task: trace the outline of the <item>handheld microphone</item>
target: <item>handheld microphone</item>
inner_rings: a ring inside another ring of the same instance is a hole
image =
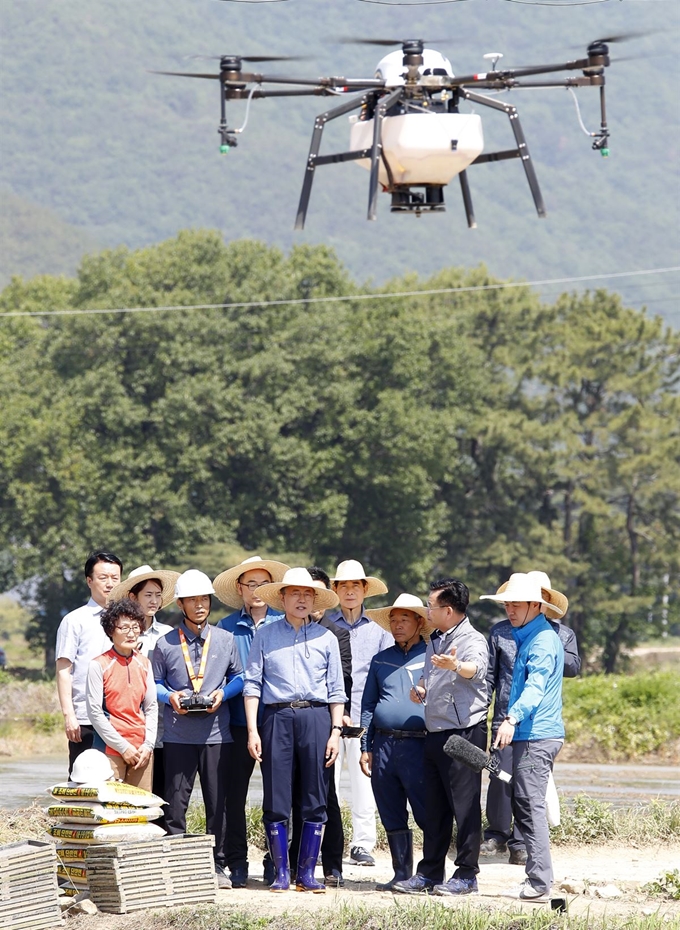
[[[508,783],[512,781],[512,776],[501,769],[500,760],[495,753],[489,754],[474,745],[459,735],[451,735],[444,745],[444,752],[454,759],[463,763],[477,772],[487,769],[490,775]]]

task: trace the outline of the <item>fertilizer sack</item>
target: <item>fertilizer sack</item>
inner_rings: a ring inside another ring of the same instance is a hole
[[[48,828],[48,833],[63,844],[72,844],[76,846],[99,843],[113,844],[121,842],[129,842],[149,840],[165,836],[165,831],[160,827],[152,823],[124,824],[86,825],[78,826],[71,824],[56,823]]]
[[[51,818],[62,822],[96,824],[143,823],[163,817],[161,807],[148,807],[138,808],[108,804],[90,803],[82,801],[71,804],[52,804],[46,810],[47,815]]]
[[[53,798],[60,800],[85,800],[103,803],[127,804],[134,807],[157,807],[167,803],[157,795],[138,787],[114,781],[96,783],[78,784],[71,782],[57,784],[48,789]]]

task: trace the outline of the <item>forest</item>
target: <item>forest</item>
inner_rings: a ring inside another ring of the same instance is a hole
[[[569,619],[584,650],[606,673],[620,669],[629,647],[644,638],[678,630],[680,563],[680,334],[606,290],[561,295],[553,302],[542,301],[531,288],[493,278],[484,267],[445,269],[430,277],[400,276],[377,288],[356,282],[331,249],[322,245],[299,245],[287,253],[256,240],[224,241],[216,230],[187,230],[157,245],[134,250],[122,247],[85,256],[75,277],[14,278],[0,297],[0,590],[16,587],[33,610],[28,639],[48,656],[60,617],[83,600],[82,564],[89,549],[103,545],[122,555],[127,570],[139,564],[188,565],[201,547],[229,544],[270,553],[295,552],[331,569],[340,558],[355,557],[386,580],[392,592],[425,593],[432,578],[455,575],[470,585],[474,620],[484,629],[495,614],[476,598],[495,589],[514,571],[541,567],[570,599]]]

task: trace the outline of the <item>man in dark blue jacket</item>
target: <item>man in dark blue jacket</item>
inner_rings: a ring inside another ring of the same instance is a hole
[[[417,824],[425,830],[425,789],[423,765],[426,732],[423,705],[410,701],[410,689],[422,678],[425,661],[426,645],[423,635],[428,637],[432,627],[427,620],[427,610],[420,599],[410,594],[401,594],[391,607],[367,611],[367,616],[394,636],[395,645],[376,654],[370,665],[361,703],[361,726],[367,728],[361,739],[361,770],[369,777],[381,821],[386,831],[395,875],[389,882],[376,885],[377,890],[392,891],[395,882],[411,879],[413,872],[413,847],[412,832],[409,828],[407,801],[411,808]]]
[[[512,783],[496,778],[489,781],[486,803],[487,826],[480,852],[487,854],[502,853],[509,849],[509,860],[510,864],[525,865],[527,856],[524,840],[517,825],[513,825],[512,810]],[[512,624],[507,619],[494,625],[489,635],[489,664],[487,678],[487,687],[489,696],[495,693],[494,712],[492,726],[492,741],[496,739],[496,734],[508,711],[508,704],[517,649]],[[556,619],[558,615],[553,608],[544,605],[544,615],[562,642],[565,657],[563,675],[571,679],[579,674],[581,666],[576,637],[574,631]],[[509,746],[499,752],[502,770],[512,772],[512,750]],[[542,587],[551,590],[550,580],[545,573],[528,573],[532,575],[539,574]],[[502,594],[507,586],[507,582],[498,589],[497,594]]]
[[[504,604],[517,646],[507,712],[497,732],[493,747],[503,749],[512,744],[513,762],[513,814],[525,841],[527,853],[526,880],[513,895],[523,900],[549,901],[553,876],[546,811],[546,792],[554,760],[564,743],[564,727],[562,719],[562,681],[564,666],[564,651],[561,641],[546,618],[544,611],[549,609],[555,616],[564,616],[568,600],[561,593],[542,584],[546,577],[542,572],[514,573],[502,592],[484,597]]]

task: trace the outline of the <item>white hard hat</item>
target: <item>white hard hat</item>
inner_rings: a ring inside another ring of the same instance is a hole
[[[107,781],[114,777],[114,772],[105,753],[95,749],[88,749],[79,754],[73,764],[70,780],[77,783],[98,783]]]
[[[187,597],[192,597],[204,595],[211,595],[215,593],[211,580],[207,575],[199,570],[193,569],[189,569],[180,575],[175,585],[175,599]]]

